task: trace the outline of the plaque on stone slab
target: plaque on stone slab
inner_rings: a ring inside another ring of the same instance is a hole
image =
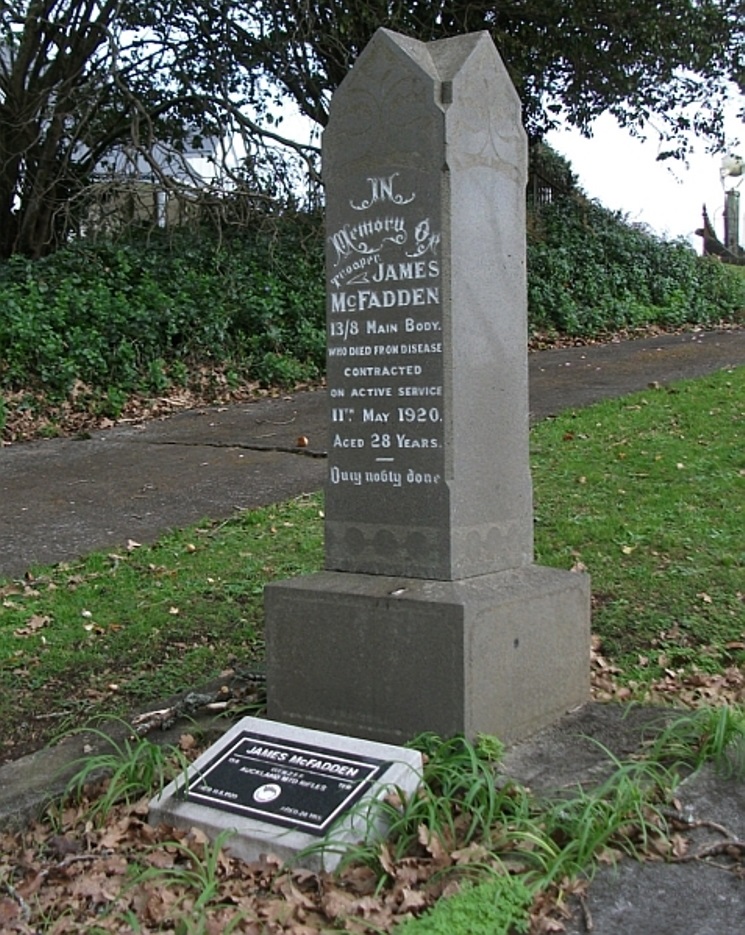
[[[305,729],[256,718],[244,718],[190,767],[188,775],[175,781],[150,803],[150,822],[200,828],[212,839],[223,831],[233,832],[226,845],[232,853],[249,861],[266,852],[288,859],[325,840],[327,847],[317,848],[302,861],[305,866],[332,870],[338,861],[344,845],[386,832],[373,803],[393,787],[411,795],[421,779],[421,755],[413,750]]]

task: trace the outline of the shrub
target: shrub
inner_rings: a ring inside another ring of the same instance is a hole
[[[52,402],[75,395],[80,383],[90,389],[100,411],[115,418],[133,392],[163,393],[170,384],[184,385],[195,366],[221,367],[236,376],[268,385],[288,385],[322,376],[325,360],[324,281],[320,217],[313,215],[289,214],[256,220],[254,226],[226,237],[203,231],[147,232],[120,242],[77,241],[49,257],[34,261],[18,256],[0,264],[0,390],[31,391]],[[690,324],[708,325],[737,317],[745,306],[745,277],[742,270],[698,257],[684,242],[666,242],[630,224],[621,217],[587,200],[579,191],[568,164],[544,146],[538,168],[558,184],[551,205],[532,205],[529,217],[528,270],[529,323],[532,331],[577,336],[594,336],[653,325],[666,328]]]
[[[38,262],[16,256],[0,267],[0,385],[10,389],[36,387],[57,398],[68,394],[77,380],[105,391],[164,390],[172,372],[183,382],[184,361],[232,363],[248,378],[272,385],[320,376],[324,361],[323,282],[318,243],[303,244],[307,223],[298,218],[286,220],[270,233],[264,229],[221,241],[214,236],[200,235],[199,239],[187,232],[120,243],[78,242]]]
[[[621,216],[585,199],[580,193],[558,195],[551,204],[533,209],[528,247],[529,319],[532,330],[580,336],[591,336],[655,325],[664,329],[688,324],[709,325],[736,318],[745,307],[745,278],[716,259],[699,257],[684,241],[666,241],[629,223]]]

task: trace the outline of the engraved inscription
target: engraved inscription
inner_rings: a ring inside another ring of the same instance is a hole
[[[355,213],[335,224],[329,237],[328,326],[328,382],[332,400],[329,481],[331,487],[377,485],[389,489],[424,488],[444,483],[442,268],[438,253],[442,238],[432,215],[420,209],[414,174],[391,172],[359,180],[358,195],[351,194],[344,202]]]
[[[390,764],[369,756],[347,753],[243,730],[227,747],[218,751],[180,793],[187,800],[288,829],[296,828],[320,837],[326,833],[334,821],[353,806]]]
[[[351,199],[349,203],[354,210],[361,211],[368,209],[378,202],[389,202],[400,205],[406,205],[415,199],[415,193],[405,197],[394,192],[394,181],[401,173],[395,172],[386,177],[374,177],[366,179],[371,189],[370,195],[357,206]]]

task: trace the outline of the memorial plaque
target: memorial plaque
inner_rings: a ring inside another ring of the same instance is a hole
[[[419,751],[326,732],[315,731],[261,718],[244,717],[234,726],[149,803],[149,822],[183,828],[199,828],[212,840],[223,834],[227,851],[250,862],[268,853],[285,860],[301,860],[301,865],[313,869],[334,870],[348,845],[382,839],[387,831],[386,813],[376,803],[393,789],[408,797],[418,790],[422,773],[422,756]]]
[[[227,747],[223,747],[190,781],[183,795],[188,800],[285,827],[302,829],[313,835],[324,836],[335,820],[354,805],[391,763],[367,756],[344,756],[335,751],[299,742],[283,742],[264,734],[242,731]]]

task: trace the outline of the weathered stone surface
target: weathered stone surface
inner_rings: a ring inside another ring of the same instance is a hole
[[[334,97],[324,141],[324,171],[327,188],[328,372],[331,405],[326,535],[327,569],[451,580],[522,566],[532,561],[532,515],[528,447],[524,193],[526,157],[519,102],[490,38],[483,32],[426,45],[380,29]]]
[[[295,723],[397,743],[425,730],[446,735],[492,733],[509,740],[526,735],[586,700],[589,693],[589,582],[585,577],[533,565],[526,329],[525,214],[526,145],[517,97],[488,33],[480,33],[428,44],[379,30],[335,96],[323,144],[327,193],[328,380],[330,409],[329,472],[326,493],[326,572],[269,586],[265,591],[269,716]]]
[[[265,592],[267,618],[282,623],[267,630],[269,715],[277,720],[351,733],[391,743],[401,743],[425,730],[444,735],[490,733],[506,741],[525,736],[588,699],[589,691],[589,577],[536,566],[527,567],[451,582],[326,572],[269,585]]]

